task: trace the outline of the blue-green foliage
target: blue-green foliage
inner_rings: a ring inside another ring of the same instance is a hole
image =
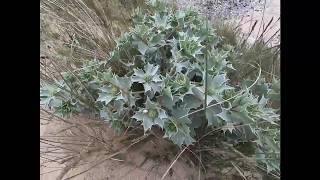
[[[260,80],[252,89],[246,89],[246,83],[241,89],[229,83],[228,72],[236,71],[228,60],[229,52],[216,46],[222,39],[216,35],[215,30],[207,26],[206,20],[193,11],[176,11],[169,8],[162,1],[152,0],[149,4],[155,9],[153,13],[140,11],[135,18],[133,30],[123,35],[117,42],[117,46],[106,61],[93,61],[89,64],[85,64],[81,70],[75,74],[81,78],[75,78],[71,73],[66,73],[64,80],[59,86],[48,85],[41,88],[41,103],[52,108],[62,116],[68,116],[72,114],[81,112],[85,109],[89,109],[91,113],[98,115],[102,120],[107,121],[117,130],[125,129],[130,125],[142,125],[146,133],[153,127],[159,127],[165,131],[164,138],[168,138],[179,146],[192,144],[196,141],[195,132],[196,124],[207,122],[208,126],[219,126],[226,132],[240,132],[243,140],[256,141],[259,160],[267,165],[268,170],[279,170],[279,115],[268,105],[269,101],[279,98],[279,80],[274,80],[273,84],[267,83]],[[205,102],[208,107],[205,112],[207,120],[205,122],[187,115],[191,112],[203,108]],[[205,64],[206,60],[208,65],[207,93],[205,87]],[[125,73],[116,71],[120,62]],[[73,95],[82,93],[81,97]],[[75,90],[79,93],[71,93]],[[116,62],[118,66],[113,66]]]

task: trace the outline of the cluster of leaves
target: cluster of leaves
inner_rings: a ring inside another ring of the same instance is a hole
[[[145,132],[149,131],[154,127],[161,128],[165,133],[164,137],[169,139],[178,146],[194,144],[197,137],[196,129],[204,125],[208,127],[221,127],[225,133],[234,134],[243,140],[256,142],[260,161],[267,165],[269,171],[279,170],[279,156],[272,156],[279,153],[279,116],[276,109],[269,107],[268,102],[273,98],[279,98],[279,85],[277,80],[272,84],[260,81],[251,89],[246,85],[247,81],[243,81],[243,87],[235,86],[229,82],[228,75],[230,71],[236,71],[228,60],[231,51],[217,47],[222,38],[216,35],[215,30],[208,26],[205,19],[192,10],[184,11],[176,11],[167,7],[162,1],[154,0],[148,3],[155,9],[153,13],[138,11],[134,21],[135,25],[132,31],[123,35],[118,41],[115,49],[106,61],[93,61],[89,64],[85,64],[77,73],[66,73],[64,80],[57,86],[47,85],[40,88],[41,103],[52,108],[62,116],[69,116],[75,113],[90,112],[109,122],[116,130],[120,131],[130,127],[142,125]],[[206,118],[202,119],[190,115],[197,113],[204,113]],[[75,97],[73,91],[77,91],[84,96]]]

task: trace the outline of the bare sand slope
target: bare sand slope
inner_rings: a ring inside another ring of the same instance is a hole
[[[160,179],[163,174],[167,170],[175,156],[179,152],[176,147],[167,141],[160,137],[150,136],[128,149],[125,149],[131,144],[131,140],[124,137],[120,137],[115,135],[113,130],[104,125],[99,127],[89,126],[79,128],[69,124],[64,123],[56,119],[47,124],[40,126],[40,135],[41,141],[40,146],[41,156],[40,161],[41,167],[40,171],[41,173],[40,177],[42,180],[71,179],[106,180],[106,179],[115,180],[120,180]],[[172,180],[188,179],[197,177],[197,169],[187,157],[182,157],[175,163],[165,179]],[[70,122],[75,121],[84,124],[94,120],[76,117],[78,118],[70,119]],[[91,136],[104,141],[99,142],[89,136]]]
[[[255,27],[253,32],[249,39],[249,40],[253,41],[254,39],[258,37],[263,30],[263,27],[266,27],[269,22],[273,19],[271,23],[270,24],[268,29],[263,37],[266,41],[267,40],[276,33],[276,31],[280,30],[280,20],[278,20],[280,17],[280,0],[268,0],[266,1],[265,10],[263,11],[252,11],[247,14],[250,15],[243,18],[242,22],[248,22],[241,26],[242,30],[246,33],[250,32],[253,25],[254,25],[255,21],[257,21],[256,27]],[[273,44],[275,44],[281,39],[277,38],[276,38]]]

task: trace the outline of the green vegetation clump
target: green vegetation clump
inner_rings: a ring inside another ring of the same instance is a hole
[[[153,0],[148,3],[152,10],[146,11],[138,10],[134,20],[134,27],[130,32],[126,33],[118,40],[115,48],[111,53],[109,58],[103,61],[93,60],[83,63],[82,68],[76,71],[63,73],[60,82],[44,85],[40,89],[41,104],[53,109],[59,116],[66,117],[80,113],[90,113],[111,124],[113,128],[119,132],[139,126],[147,133],[154,128],[161,128],[164,133],[163,138],[167,138],[180,147],[194,144],[204,133],[213,128],[220,128],[222,133],[240,141],[255,142],[257,159],[270,171],[279,172],[280,134],[280,119],[278,111],[270,106],[271,102],[279,100],[279,79],[274,78],[274,82],[266,82],[260,70],[253,79],[239,79],[240,85],[231,83],[229,79],[230,74],[235,74],[239,71],[233,67],[233,62],[229,60],[234,55],[235,47],[225,48],[220,45],[223,41],[221,36],[217,35],[216,30],[209,26],[207,20],[191,10],[185,11],[177,11],[170,8],[162,1]],[[246,64],[253,67],[259,68],[258,64]]]

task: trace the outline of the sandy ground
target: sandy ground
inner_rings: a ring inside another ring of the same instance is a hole
[[[280,0],[267,0],[266,3],[265,7],[266,7],[264,11],[253,11],[249,12],[247,17],[243,18],[242,22],[248,22],[241,26],[242,30],[246,33],[250,32],[252,26],[254,25],[255,21],[257,21],[256,27],[252,33],[252,34],[249,39],[249,40],[254,41],[254,40],[263,30],[263,23],[265,27],[266,27],[269,22],[273,19],[268,29],[263,37],[266,41],[267,40],[277,32],[280,28],[280,20],[278,20],[280,17]],[[279,44],[280,36],[280,32],[279,32],[272,44]]]
[[[254,42],[255,39],[260,36],[261,32],[263,32],[263,27],[266,27],[272,18],[273,19],[262,37],[265,40],[267,40],[275,34],[280,28],[280,20],[277,19],[280,18],[280,0],[237,0],[233,1],[221,0],[177,0],[177,6],[181,9],[187,9],[190,7],[197,11],[201,14],[209,18],[213,22],[217,19],[224,19],[231,22],[240,23],[241,27],[243,33],[248,34],[251,30],[257,20],[256,25],[249,38],[248,37],[248,42]],[[279,44],[279,35],[276,36],[270,45]]]
[[[171,163],[179,153],[179,149],[171,143],[159,136],[155,136],[151,135],[144,139],[142,139],[128,149],[127,148],[134,141],[127,138],[131,136],[117,136],[112,129],[105,124],[95,125],[96,121],[81,117],[74,117],[67,121],[78,125],[64,123],[55,118],[49,122],[45,120],[41,120],[40,132],[40,180],[65,180],[69,179],[84,180],[159,180],[168,169]],[[195,164],[195,157],[188,151],[180,157],[168,172],[164,180],[192,180],[199,179],[199,166]],[[235,180],[239,179],[239,175],[237,171],[229,167],[219,170],[216,168],[206,169],[206,175],[201,171],[200,180]],[[231,157],[233,155],[227,155],[225,150],[218,148],[212,148],[212,152],[217,156]],[[248,180],[255,180],[262,179],[259,174],[250,174],[250,171],[245,171]],[[226,173],[223,177],[217,176],[216,171]],[[43,113],[41,117],[49,117]],[[82,127],[85,123],[87,126]],[[87,125],[90,121],[91,125]]]
[[[103,180],[120,180],[160,179],[171,163],[178,151],[172,144],[160,137],[151,136],[146,139],[141,141],[129,149],[124,151],[130,143],[122,141],[126,139],[115,135],[112,129],[108,128],[105,124],[98,128],[90,126],[80,129],[86,133],[97,138],[104,139],[105,143],[98,142],[83,133],[77,127],[69,128],[73,126],[55,119],[50,122],[42,120],[40,127],[40,157],[41,171],[40,180],[72,179]],[[166,180],[195,179],[197,176],[196,168],[189,159],[182,157],[174,165],[167,175]],[[92,120],[78,117],[70,120],[70,122],[76,122],[84,124]],[[88,171],[73,178],[71,177],[84,171]]]
[[[263,4],[261,0],[176,0],[178,8],[182,9],[186,9],[191,8],[197,11],[201,14],[207,17],[209,20],[222,19],[224,20],[233,19],[237,17],[245,15],[251,10],[255,10],[260,11],[263,6]]]
[[[72,124],[65,123],[55,117],[51,121],[41,120],[40,131],[40,180],[65,180],[69,179],[84,180],[159,180],[167,170],[172,162],[179,153],[179,149],[171,143],[164,139],[159,135],[154,136],[152,135],[138,141],[132,141],[138,137],[128,138],[132,136],[117,136],[111,128],[97,121],[82,117],[76,117],[67,120]],[[185,152],[174,164],[164,179],[167,180],[192,180],[199,179],[199,165],[196,165],[195,158],[190,152]],[[235,180],[239,179],[239,175],[237,171],[226,167],[225,169],[207,168],[205,176],[201,171],[200,180],[213,180],[217,179],[224,180]],[[215,155],[229,157],[224,150],[217,148],[213,148],[212,151]],[[248,180],[262,179],[259,174],[250,174],[250,171],[246,171]],[[225,173],[224,177],[217,176],[216,171]],[[42,113],[41,118],[48,118],[48,115]],[[133,142],[137,143],[128,148]]]

